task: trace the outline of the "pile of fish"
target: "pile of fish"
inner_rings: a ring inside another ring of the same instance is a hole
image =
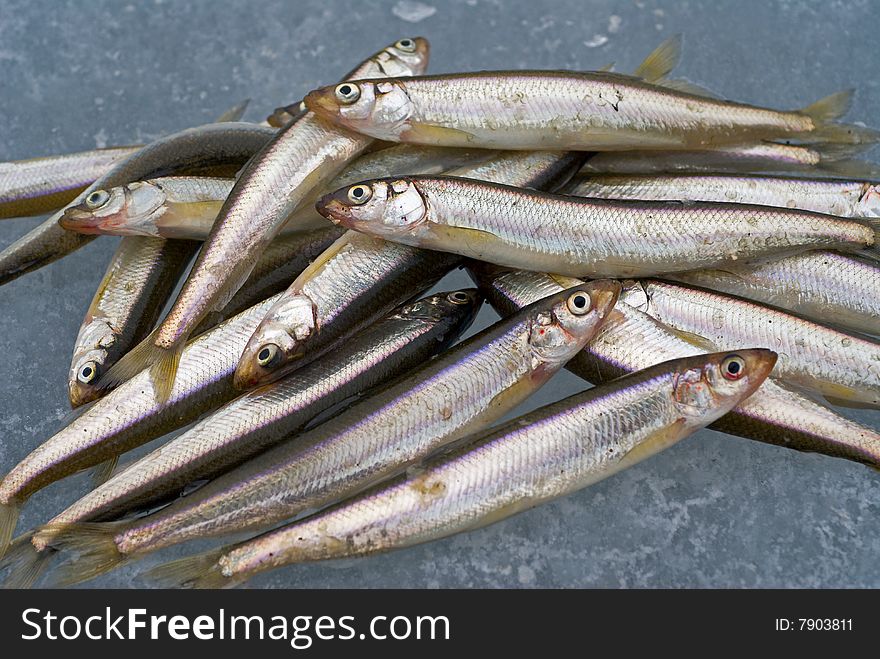
[[[216,587],[240,584],[258,573],[292,563],[374,554],[474,529],[599,481],[662,450],[705,426],[740,437],[880,466],[880,432],[844,417],[828,404],[880,409],[880,263],[875,245],[880,206],[876,167],[854,157],[880,140],[877,130],[840,122],[852,93],[836,93],[800,111],[778,111],[728,101],[669,75],[680,52],[677,38],[660,45],[631,76],[610,72],[520,71],[425,75],[430,47],[424,38],[403,38],[361,63],[340,83],[313,91],[260,124],[240,122],[242,105],[212,124],[184,130],[148,144],[0,164],[0,217],[54,214],[0,254],[0,277],[4,283],[73,252],[99,235],[123,236],[82,323],[70,367],[69,402],[81,412],[31,452],[0,481],[0,543],[7,586],[75,584],[174,544],[233,535],[243,540],[154,568],[146,578],[165,585]],[[96,487],[43,525],[13,538],[21,506],[42,487],[93,467]],[[595,386],[500,425],[496,423],[565,367]],[[466,268],[476,287],[425,294],[455,268]],[[484,299],[499,313],[500,321],[462,341]],[[139,459],[117,468],[119,455],[175,431],[181,431]]]

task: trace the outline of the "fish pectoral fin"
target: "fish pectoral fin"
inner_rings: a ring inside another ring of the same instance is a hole
[[[621,457],[613,468],[613,472],[621,471],[634,465],[652,456],[673,445],[689,434],[686,430],[684,419],[679,419],[670,425],[656,431],[640,442]]]
[[[633,75],[639,77],[648,82],[655,83],[669,74],[678,65],[681,55],[681,35],[679,34],[671,37],[660,44],[655,50],[650,53],[636,69]]]
[[[113,474],[118,464],[119,456],[116,455],[92,468],[90,475],[92,488],[94,489],[100,486],[109,480]]]
[[[880,404],[873,404],[865,401],[857,400],[844,396],[838,396],[824,392],[823,397],[828,403],[834,406],[856,409],[871,409],[873,410],[880,409]]]
[[[447,245],[461,245],[470,248],[476,257],[482,254],[477,252],[481,245],[489,244],[498,240],[496,235],[488,231],[466,227],[439,225],[431,225],[431,231],[438,240]]]
[[[461,130],[448,127],[425,124],[414,122],[401,134],[401,139],[406,142],[442,146],[469,146],[475,138],[474,134]]]
[[[673,334],[682,340],[703,350],[710,352],[715,352],[718,348],[713,342],[706,338],[697,334],[673,328],[662,323],[660,323]]]

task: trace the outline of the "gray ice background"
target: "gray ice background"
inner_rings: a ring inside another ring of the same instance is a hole
[[[685,36],[684,56],[677,73],[733,99],[781,108],[797,108],[838,89],[856,86],[859,92],[850,118],[878,126],[877,2],[711,2],[490,0],[231,2],[0,0],[0,161],[146,141],[211,119],[246,96],[255,99],[245,118],[259,122],[277,105],[292,102],[317,85],[331,83],[369,53],[402,36],[425,35],[432,43],[431,72],[515,68],[597,68],[614,61],[619,71],[631,71],[662,39],[679,32]],[[477,532],[378,557],[342,563],[288,567],[256,578],[253,587],[880,587],[880,480],[875,472],[852,462],[805,454],[703,431],[650,461],[574,495]],[[0,470],[5,472],[53,432],[67,412],[66,381],[72,346],[82,318],[117,241],[104,237],[65,259],[0,288],[0,433]],[[44,522],[86,490],[87,480],[81,475],[46,488],[27,505],[18,530]],[[177,547],[91,583],[96,586],[140,586],[136,575],[143,567],[186,554],[190,549]],[[523,407],[528,410],[585,388],[580,380],[564,372]],[[43,218],[0,222],[0,245],[7,245]],[[877,426],[878,412],[848,412],[852,417]],[[465,275],[455,274],[442,284],[448,288],[466,285]],[[473,330],[492,322],[495,314],[485,309]]]

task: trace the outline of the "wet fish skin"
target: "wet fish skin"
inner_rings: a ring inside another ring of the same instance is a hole
[[[880,266],[876,260],[824,250],[817,250],[761,264],[732,264],[716,270],[702,270],[668,275],[668,279],[750,299],[793,312],[815,321],[855,332],[877,335],[880,331]]]
[[[308,109],[330,122],[378,139],[416,144],[529,150],[552,149],[597,151],[702,149],[781,138],[848,143],[877,142],[877,132],[859,127],[828,124],[849,110],[852,92],[841,92],[800,111],[783,112],[685,93],[632,76],[603,72],[539,71],[487,71],[413,77],[405,80],[365,79],[350,83],[352,88],[332,85],[312,91],[303,99]]]
[[[859,332],[880,334],[880,269],[874,261],[828,251],[818,250],[763,263],[751,264],[730,263],[718,269],[670,274],[668,278],[770,304],[805,315],[809,318]],[[862,218],[872,221],[875,228],[880,227],[880,185],[865,181],[727,175],[599,176],[581,178],[566,187],[566,193],[593,198],[731,202],[800,209],[843,217]]]
[[[223,206],[187,279],[167,316],[152,335],[120,361],[106,378],[108,382],[126,379],[146,366],[152,366],[158,394],[164,397],[173,383],[180,352],[186,340],[198,324],[212,311],[224,307],[248,277],[260,255],[276,235],[288,216],[325,184],[349,162],[367,148],[373,140],[329,126],[309,112],[286,127],[248,162]],[[356,78],[378,71],[383,74],[408,75],[423,72],[428,63],[429,47],[426,39],[403,39],[382,50],[355,69]]]
[[[237,163],[242,164],[266,143],[275,133],[274,129],[240,122],[210,124],[185,130],[162,138],[146,146],[117,164],[83,191],[71,204],[77,204],[93,191],[110,188],[137,180],[221,164]],[[94,237],[63,230],[57,223],[65,210],[62,209],[0,252],[0,285],[61,258],[91,241]]]
[[[705,337],[714,344],[730,349],[747,344],[766,345],[780,353],[775,376],[783,381],[821,394],[832,403],[847,406],[880,408],[880,342],[865,336],[849,333],[805,319],[792,313],[744,299],[682,284],[655,280],[640,280],[637,286],[628,287],[625,299],[633,305],[675,329]]]
[[[874,230],[856,221],[798,210],[731,204],[591,199],[551,194],[459,178],[413,176],[367,181],[322,197],[317,211],[342,226],[413,246],[452,252],[509,267],[560,273],[571,276],[629,277],[714,267],[733,261],[779,257],[812,249],[857,250],[874,244]]]
[[[256,455],[300,430],[319,413],[392,378],[419,366],[449,345],[470,326],[482,302],[475,289],[438,293],[399,308],[364,330],[327,357],[299,371],[296,376],[243,395],[231,401],[181,435],[132,464],[55,517],[32,540],[40,552],[50,543],[60,527],[75,522],[111,519],[169,498],[194,481],[212,478]]]
[[[0,555],[4,552],[16,523],[20,507],[33,493],[52,483],[78,471],[93,466],[193,421],[206,412],[216,408],[233,397],[232,375],[243,345],[274,300],[270,298],[193,340],[182,356],[181,376],[172,391],[171,397],[163,402],[157,401],[148,372],[140,374],[98,400],[81,415],[31,452],[0,481]]]
[[[205,240],[224,202],[235,184],[235,179],[201,177],[168,177],[136,182],[110,189],[100,205],[90,204],[88,200],[67,209],[59,222],[64,229],[86,234],[160,237],[170,239]],[[397,145],[361,156],[334,178],[321,193],[370,177],[392,174],[422,174],[439,173],[452,167],[489,158],[496,152],[446,148]],[[314,210],[314,203],[306,203],[289,217],[278,235],[287,235],[312,228],[325,228],[329,223]]]
[[[196,335],[262,301],[281,292],[343,233],[338,227],[326,226],[319,229],[282,235],[275,239],[263,253],[247,281],[222,311],[210,314],[194,332]]]
[[[457,449],[428,461],[420,470],[397,478],[323,512],[236,545],[157,568],[150,574],[167,585],[211,587],[232,586],[260,572],[298,562],[369,555],[422,543],[485,526],[600,481],[672,445],[717,418],[754,391],[771,370],[776,357],[771,351],[759,349],[697,356],[664,363],[570,397],[468,438]],[[739,361],[743,374],[736,381],[727,380],[725,366],[731,358]]]
[[[140,146],[112,147],[56,156],[50,156],[0,163],[0,219],[30,216],[51,212],[64,206],[77,197],[79,193],[123,159],[128,157],[138,150]]]
[[[631,199],[721,202],[791,208],[850,218],[865,218],[880,217],[880,184],[868,181],[839,179],[720,174],[696,175],[603,175],[578,176],[564,190],[565,194],[606,199]]]
[[[585,345],[617,300],[618,282],[595,281],[543,300],[450,349],[420,369],[391,384],[327,422],[225,474],[188,497],[155,514],[123,525],[105,524],[101,532],[93,525],[80,535],[74,526],[55,539],[61,549],[81,549],[75,573],[63,569],[54,576],[57,584],[89,578],[129,558],[193,538],[228,534],[285,520],[305,510],[326,506],[399,472],[434,451],[498,419],[542,385]]]
[[[880,169],[873,163],[851,158],[865,149],[863,145],[790,145],[765,142],[756,144],[740,145],[693,151],[627,151],[594,153],[585,164],[582,171],[584,175],[607,174],[631,175],[677,173],[780,173],[797,172],[814,176],[823,175],[862,178],[880,178]]]
[[[123,239],[114,255],[89,307],[76,339],[68,381],[68,392],[71,405],[75,408],[98,398],[105,392],[96,386],[101,375],[132,346],[145,337],[157,320],[168,298],[199,245],[190,241],[167,241],[162,239],[138,237]]]
[[[461,262],[459,256],[417,249],[349,231],[296,280],[258,328],[245,350],[236,373],[236,386],[244,389],[275,380],[313,358],[335,341],[342,338],[433,283]],[[578,166],[583,156],[558,152],[517,152],[502,154],[489,161],[464,166],[455,170],[458,175],[529,187],[552,187],[564,183]]]
[[[722,432],[783,447],[853,460],[876,468],[880,466],[880,432],[845,417],[771,377],[764,382],[757,393],[708,427]],[[697,355],[720,347],[701,337],[683,335],[627,303],[627,295],[635,295],[634,302],[639,303],[639,289],[631,284],[624,291],[615,308],[596,336],[583,351],[570,360],[566,368],[589,382],[600,384],[670,359]],[[514,313],[523,306],[577,283],[576,279],[525,271],[511,271],[484,264],[470,263],[467,270],[493,307],[503,316]]]

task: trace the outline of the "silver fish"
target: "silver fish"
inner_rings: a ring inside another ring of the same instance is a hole
[[[621,471],[669,447],[713,421],[750,395],[771,371],[776,355],[761,349],[698,356],[666,362],[539,409],[496,428],[470,437],[458,449],[430,461],[414,473],[402,476],[328,510],[248,541],[158,568],[150,573],[167,585],[209,587],[231,586],[263,571],[294,563],[366,555],[410,546],[485,526],[588,486]]]
[[[316,207],[324,216],[345,227],[412,246],[451,252],[508,267],[552,272],[573,276],[628,277],[714,267],[737,260],[757,260],[821,248],[855,250],[874,245],[874,229],[858,222],[804,211],[732,204],[591,199],[553,194],[451,177],[414,176],[366,181],[323,197]]]
[[[64,549],[80,551],[74,570],[63,568],[54,576],[57,584],[91,577],[126,560],[192,538],[226,534],[270,525],[309,509],[326,506],[399,472],[428,454],[495,421],[535,391],[587,343],[615,303],[619,289],[617,282],[595,281],[543,300],[448,350],[430,363],[355,405],[329,421],[235,469],[158,513],[130,523],[94,525],[79,531],[74,527],[62,532],[54,544]]]

